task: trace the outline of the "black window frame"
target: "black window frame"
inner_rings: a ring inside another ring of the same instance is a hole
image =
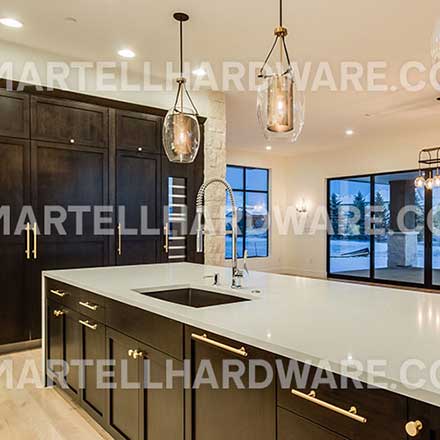
[[[330,260],[331,254],[330,247],[331,243],[330,224],[330,206],[331,194],[330,190],[331,182],[337,180],[344,180],[360,178],[370,178],[370,206],[375,206],[375,185],[376,177],[380,176],[407,173],[417,173],[420,169],[411,169],[395,171],[332,177],[326,179],[326,187],[327,200],[326,204],[328,221],[326,247],[326,268],[327,278],[332,279],[336,279],[366,283],[405,287],[421,289],[440,290],[440,285],[435,285],[432,281],[433,277],[432,256],[432,232],[428,222],[429,214],[432,208],[432,192],[424,188],[424,281],[421,283],[414,283],[402,281],[390,280],[375,277],[375,238],[374,234],[370,234],[370,272],[368,277],[359,277],[334,273],[330,273]],[[370,223],[374,217],[374,213],[370,219]],[[369,227],[371,230],[371,223]]]
[[[231,186],[234,192],[241,192],[243,195],[243,204],[244,208],[246,208],[246,203],[247,200],[246,193],[266,194],[267,198],[267,215],[268,219],[267,238],[267,254],[264,256],[248,256],[248,258],[268,258],[270,255],[270,169],[266,168],[245,166],[239,165],[227,164],[226,167],[229,168],[235,168],[243,170],[243,189],[234,188],[231,184]],[[250,190],[246,189],[246,170],[264,170],[267,174],[266,191],[260,190]],[[243,237],[243,256],[246,242],[246,228],[247,224],[246,215],[246,209],[244,211],[244,216],[243,229],[238,237]],[[232,256],[230,257],[226,256],[226,250],[225,253],[225,260],[231,260]],[[226,243],[227,236],[225,236],[225,245]]]

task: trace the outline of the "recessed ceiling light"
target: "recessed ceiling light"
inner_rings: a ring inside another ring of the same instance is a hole
[[[15,28],[19,28],[23,27],[23,23],[15,19],[11,18],[0,18],[0,24],[1,24],[5,26]]]
[[[345,132],[346,135],[348,136],[352,136],[354,134],[354,130],[352,129],[347,129]]]
[[[206,75],[207,74],[206,70],[200,67],[200,68],[195,69],[192,73],[197,76],[201,77]]]
[[[268,149],[268,151],[272,150],[272,146],[269,145],[265,147],[267,151]]]
[[[137,55],[130,49],[122,49],[118,51],[118,55],[125,58],[133,58]]]

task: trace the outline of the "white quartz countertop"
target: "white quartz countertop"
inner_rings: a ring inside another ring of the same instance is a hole
[[[440,405],[440,295],[372,286],[254,272],[244,279],[244,289],[230,290],[231,269],[190,263],[163,264],[48,271],[42,275],[104,296],[271,352],[360,379],[369,384],[387,387],[391,390],[436,405]],[[137,288],[153,291],[183,287],[199,288],[251,298],[250,301],[197,309],[148,297],[132,291]],[[220,273],[221,287],[211,287],[212,281],[202,278],[215,272]],[[356,370],[351,374],[347,374],[346,363],[352,362]],[[418,383],[416,388],[407,386],[405,376],[413,384]],[[252,289],[259,289],[262,293],[252,293]]]

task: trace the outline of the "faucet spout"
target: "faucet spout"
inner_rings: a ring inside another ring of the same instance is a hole
[[[203,237],[204,233],[203,222],[203,215],[206,189],[213,183],[219,183],[223,185],[228,193],[231,201],[232,213],[232,220],[231,224],[232,228],[232,287],[237,288],[241,287],[241,279],[243,276],[243,272],[238,267],[237,245],[238,229],[238,219],[236,202],[232,188],[226,180],[221,178],[212,178],[205,182],[199,189],[196,201],[197,229],[197,244],[196,246],[197,252],[203,252]]]

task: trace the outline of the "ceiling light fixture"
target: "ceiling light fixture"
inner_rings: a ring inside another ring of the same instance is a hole
[[[204,68],[200,67],[192,71],[193,74],[199,77],[203,77],[203,76],[207,75],[207,71]]]
[[[1,24],[8,27],[15,28],[21,28],[23,27],[23,23],[15,19],[11,18],[0,18],[0,24]]]
[[[294,69],[291,63],[286,44],[285,39],[288,33],[287,28],[283,27],[283,9],[282,0],[279,1],[279,25],[274,30],[275,40],[259,73],[258,77],[262,79],[264,83],[258,88],[257,111],[257,116],[265,137],[269,140],[275,138],[288,138],[291,142],[295,142],[298,138],[302,130],[304,123],[304,94],[298,90],[295,78]],[[279,45],[280,53],[280,60],[275,73],[265,73],[265,68],[276,46]],[[286,63],[286,69],[282,66]]]
[[[118,55],[124,58],[133,58],[136,56],[135,52],[130,49],[129,49],[125,48],[127,49],[122,49],[118,51]]]
[[[199,149],[200,141],[200,128],[198,120],[198,112],[192,100],[186,87],[186,80],[183,76],[183,22],[189,21],[189,16],[181,11],[173,15],[174,19],[179,22],[180,40],[180,76],[177,80],[178,88],[174,105],[168,112],[165,118],[163,126],[163,146],[166,154],[170,162],[183,163],[192,163],[196,157]],[[184,107],[184,102],[186,96],[191,108]]]
[[[346,136],[352,136],[354,134],[354,130],[352,129],[347,129],[345,132]]]
[[[269,151],[272,150],[272,146],[268,145],[264,148],[267,148],[265,149]]]

